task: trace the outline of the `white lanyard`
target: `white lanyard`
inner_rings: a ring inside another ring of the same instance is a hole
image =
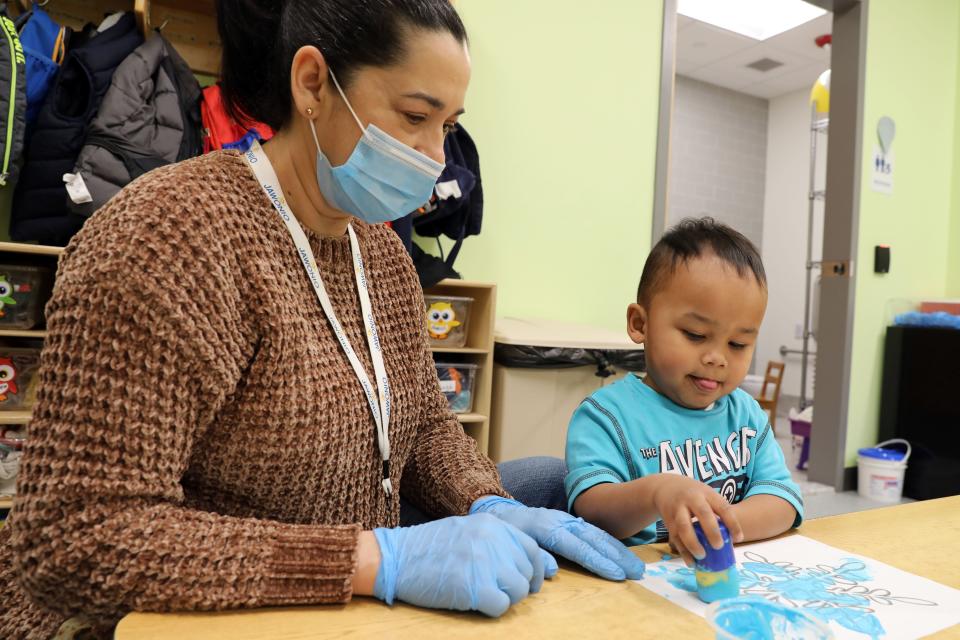
[[[255,142],[244,156],[274,207],[284,222],[292,238],[303,266],[329,322],[363,389],[376,425],[377,441],[383,464],[383,488],[388,497],[392,492],[390,477],[390,447],[388,429],[391,412],[390,387],[385,367],[379,335],[372,310],[362,257],[356,235],[351,225],[348,226],[356,283],[366,330],[366,335],[377,383],[376,396],[366,372],[336,315],[320,274],[319,268],[306,236],[298,221],[288,208],[277,178],[267,157],[259,143]]]

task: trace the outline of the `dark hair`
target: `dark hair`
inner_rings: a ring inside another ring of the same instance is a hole
[[[320,50],[342,86],[348,87],[357,68],[364,66],[386,67],[401,61],[405,54],[405,40],[411,28],[448,32],[463,43],[467,41],[466,31],[457,13],[448,0],[217,0],[217,20],[222,49],[221,76],[223,98],[227,112],[239,122],[260,121],[278,130],[291,117],[292,101],[289,79],[293,56],[302,46],[313,45]]]
[[[712,253],[735,269],[738,275],[742,277],[751,273],[761,287],[766,288],[766,276],[760,255],[753,243],[738,231],[709,217],[699,219],[687,218],[667,231],[654,247],[647,258],[638,288],[637,299],[640,304],[648,305],[657,291],[662,287],[667,276],[673,274],[679,264],[683,264],[708,252]]]

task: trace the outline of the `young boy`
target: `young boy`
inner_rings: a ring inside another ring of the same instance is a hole
[[[724,521],[734,543],[767,538],[799,525],[804,511],[800,491],[791,478],[764,411],[752,397],[738,388],[749,368],[767,301],[766,279],[761,259],[753,244],[738,232],[709,218],[683,220],[659,241],[646,260],[636,302],[627,308],[628,332],[633,341],[644,345],[647,371],[645,378],[630,375],[588,397],[573,415],[567,435],[566,458],[569,471],[565,481],[570,510],[629,544],[669,541],[688,564],[705,554],[692,528],[692,518],[699,520],[712,547],[723,547],[717,517]]]

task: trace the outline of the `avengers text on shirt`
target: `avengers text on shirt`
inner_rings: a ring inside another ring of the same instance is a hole
[[[709,440],[689,437],[679,444],[669,440],[663,440],[655,447],[641,447],[640,452],[644,459],[659,458],[659,472],[677,474],[701,480],[717,490],[730,504],[738,502],[743,498],[747,483],[747,475],[744,471],[751,458],[749,441],[757,436],[757,430],[744,426],[738,431],[731,432],[724,441],[719,436]]]

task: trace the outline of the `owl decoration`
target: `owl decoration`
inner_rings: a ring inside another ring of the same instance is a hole
[[[0,403],[5,403],[8,399],[8,394],[14,394],[18,393],[16,368],[12,359],[8,358],[0,358]]]
[[[5,275],[0,275],[0,318],[4,318],[6,314],[4,310],[6,306],[12,306],[16,305],[16,302],[12,295],[15,290],[14,286]]]
[[[462,325],[456,318],[456,314],[453,308],[449,302],[436,302],[429,307],[426,314],[428,332],[431,338],[441,340],[446,339],[454,328]]]

